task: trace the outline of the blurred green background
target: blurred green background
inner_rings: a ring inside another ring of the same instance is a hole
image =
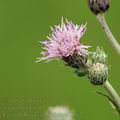
[[[120,92],[120,76],[119,72],[120,62],[120,58],[109,42],[106,36],[103,32],[95,17],[88,8],[87,4],[87,0],[22,0],[0,0],[0,64],[0,114],[1,120],[43,120],[44,118],[40,116],[30,117],[31,116],[26,117],[22,115],[24,111],[19,110],[16,108],[12,109],[11,106],[17,107],[17,105],[29,106],[28,102],[20,101],[21,103],[14,104],[12,100],[21,98],[28,99],[34,98],[39,100],[42,102],[30,102],[34,106],[41,106],[40,112],[46,111],[49,106],[68,106],[74,111],[75,115],[75,120],[118,120],[119,118],[109,104],[107,99],[97,94],[96,95],[96,91],[106,92],[100,87],[92,86],[86,77],[80,78],[74,75],[73,70],[67,67],[64,67],[64,63],[61,61],[54,61],[47,63],[43,62],[35,63],[36,59],[41,51],[41,46],[38,42],[45,39],[50,32],[50,26],[53,26],[55,24],[59,24],[62,16],[69,19],[78,24],[85,24],[87,21],[87,31],[85,35],[82,39],[83,43],[93,46],[92,50],[101,45],[109,56],[110,72],[109,79],[118,92]],[[120,10],[119,5],[120,1],[111,0],[111,7],[107,13],[106,18],[112,31],[120,43],[119,36],[120,15],[118,13]],[[22,112],[21,116],[10,116],[17,112]],[[33,110],[29,110],[30,114],[37,112],[34,108]]]

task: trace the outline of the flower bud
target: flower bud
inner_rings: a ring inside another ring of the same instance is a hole
[[[99,63],[97,62],[101,63],[106,64],[108,57],[103,50],[101,50],[98,46],[96,50],[93,54],[92,57],[92,59],[94,63]]]
[[[108,9],[110,5],[108,4],[110,4],[110,0],[88,0],[88,3],[89,7],[93,13],[97,15],[97,14],[106,12]]]
[[[104,84],[108,76],[108,67],[104,64],[100,63],[97,63],[93,64],[93,65],[90,69],[89,67],[89,71],[88,76],[90,80],[93,85],[100,85]]]

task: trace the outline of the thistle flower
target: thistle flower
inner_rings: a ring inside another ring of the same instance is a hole
[[[84,45],[80,42],[81,38],[84,34],[86,30],[86,25],[81,25],[81,26],[73,24],[73,22],[66,19],[66,21],[64,24],[63,19],[61,23],[61,24],[54,27],[55,28],[51,28],[52,30],[52,35],[48,36],[46,41],[42,42],[40,42],[44,45],[43,50],[44,48],[45,52],[42,52],[43,57],[42,58],[38,58],[38,62],[42,60],[50,60],[55,59],[57,58],[62,59],[69,64],[74,67],[79,66],[74,64],[78,64],[79,59],[78,56],[84,56],[84,57],[88,56],[89,52],[86,50],[91,46],[86,46]],[[75,63],[74,59],[76,59],[77,60]],[[76,58],[77,56],[77,59]]]
[[[97,14],[106,12],[108,10],[109,6],[110,0],[88,0],[88,3],[89,7],[93,13],[97,15]]]

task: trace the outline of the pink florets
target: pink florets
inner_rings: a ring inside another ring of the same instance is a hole
[[[84,34],[86,30],[86,25],[81,25],[81,26],[73,24],[73,22],[71,21],[66,20],[65,24],[62,19],[61,25],[55,26],[54,28],[50,28],[52,29],[52,35],[48,37],[47,36],[47,40],[43,42],[40,42],[44,45],[43,50],[44,48],[45,52],[42,52],[43,57],[42,58],[38,58],[39,60],[37,61],[42,60],[47,60],[57,58],[62,58],[71,56],[75,53],[80,54],[78,55],[85,56],[89,54],[90,53],[86,50],[90,47],[88,46],[86,46],[80,43],[80,40],[81,38]]]

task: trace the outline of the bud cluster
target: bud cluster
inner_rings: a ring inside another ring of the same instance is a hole
[[[104,51],[99,48],[97,48],[95,52],[93,54],[91,58],[92,62],[92,64],[88,69],[88,77],[93,85],[100,85],[104,84],[106,80],[108,77],[108,73],[107,60],[107,56],[104,52]]]
[[[108,57],[103,50],[98,47],[97,47],[96,51],[92,53],[91,54],[93,55],[85,56],[81,56],[77,54],[72,54],[74,55],[67,57],[69,58],[64,58],[64,60],[67,64],[67,65],[76,69],[75,73],[80,77],[87,75],[90,81],[93,85],[103,85],[108,77],[108,68],[107,63]]]

